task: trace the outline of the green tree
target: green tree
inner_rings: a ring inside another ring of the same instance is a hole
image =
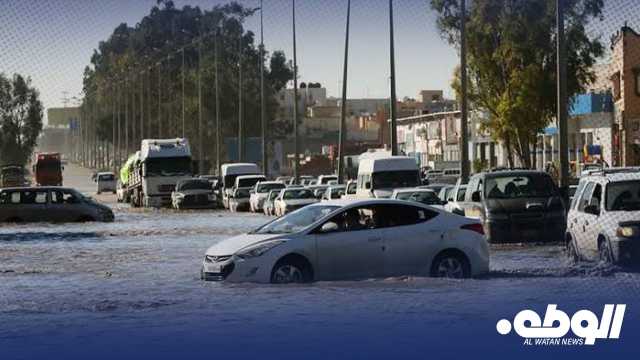
[[[37,143],[37,139],[42,130],[43,107],[39,97],[39,93],[31,84],[31,80],[16,73],[11,80],[0,72],[0,164],[13,164],[26,165]]]
[[[267,117],[273,124],[277,110],[276,93],[293,78],[291,67],[283,53],[278,51],[272,53],[268,67],[269,52],[265,51],[265,58],[261,59],[259,48],[255,42],[255,34],[243,28],[244,19],[253,14],[256,10],[246,8],[236,2],[215,6],[209,10],[188,6],[178,9],[172,1],[161,0],[134,26],[119,24],[109,38],[99,43],[84,76],[85,105],[90,108],[96,107],[103,110],[97,118],[99,135],[103,140],[111,140],[114,96],[126,97],[137,104],[135,115],[129,107],[129,118],[136,120],[129,122],[129,134],[138,134],[131,126],[139,123],[139,103],[145,101],[145,123],[151,118],[152,136],[157,136],[158,122],[162,118],[163,136],[176,136],[180,134],[182,111],[182,54],[180,49],[184,48],[185,62],[185,104],[186,132],[196,155],[198,143],[198,70],[202,71],[203,118],[206,136],[215,136],[215,85],[216,64],[218,68],[220,91],[221,138],[237,136],[239,55],[242,51],[243,81],[243,92],[246,136],[258,136],[260,132],[260,66],[264,67],[267,111]],[[282,126],[268,126],[269,135],[279,135]],[[158,74],[161,79],[161,107],[158,107]],[[208,140],[205,151],[213,158],[213,146]],[[143,99],[140,98],[140,80],[145,82]],[[199,66],[198,45],[202,48],[201,66]],[[124,119],[124,108],[120,107],[120,116]],[[215,58],[216,46],[219,57],[217,63]],[[129,85],[125,87],[123,81],[126,77]]]
[[[468,92],[471,105],[490,114],[488,122],[483,125],[495,140],[502,141],[508,150],[510,166],[514,163],[513,152],[517,155],[522,164],[530,168],[535,161],[535,150],[538,134],[554,119],[556,111],[556,35],[555,0],[484,0],[470,2],[467,16]],[[590,38],[584,28],[591,22],[602,18],[603,0],[565,0],[565,27],[567,55],[568,97],[572,97],[584,91],[585,86],[594,81],[593,66],[604,50],[599,38]],[[460,0],[431,0],[431,6],[438,14],[437,24],[443,38],[458,48],[460,44]],[[458,69],[457,68],[452,85],[459,97],[460,91]]]

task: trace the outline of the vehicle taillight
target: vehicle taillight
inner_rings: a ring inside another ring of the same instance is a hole
[[[461,229],[473,231],[478,233],[482,235],[484,235],[484,229],[482,225],[483,224],[476,223],[472,223],[474,224],[468,224],[461,226]]]

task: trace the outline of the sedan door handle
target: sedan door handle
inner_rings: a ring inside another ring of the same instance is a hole
[[[375,238],[370,238],[369,237],[368,242],[377,242],[382,240],[383,239],[379,237],[373,237]]]

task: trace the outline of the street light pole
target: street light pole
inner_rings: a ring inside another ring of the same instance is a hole
[[[294,140],[294,166],[293,170],[294,174],[294,183],[298,184],[299,177],[298,168],[299,158],[298,129],[298,121],[297,117],[298,109],[298,99],[297,66],[297,58],[296,35],[296,21],[295,0],[292,0],[292,16],[293,38],[293,67],[294,94],[293,105],[294,109],[293,116]]]
[[[559,136],[560,165],[559,178],[559,186],[562,190],[563,194],[567,194],[569,182],[568,143],[567,114],[567,70],[564,22],[564,8],[565,4],[564,0],[556,0],[557,34],[557,113]]]
[[[182,138],[185,138],[185,47],[183,47],[181,52],[182,60],[182,72],[181,70],[182,76]]]
[[[239,69],[238,78],[238,98],[239,103],[238,124],[238,161],[241,162],[244,160],[244,138],[243,119],[244,115],[243,108],[243,73],[242,69],[243,57],[242,30],[241,28],[239,38],[239,58],[238,65]]]
[[[466,29],[466,0],[461,0],[460,6],[461,8],[461,43],[460,58],[461,102],[461,119],[460,154],[460,159],[461,177],[462,183],[466,183],[468,180],[470,171],[469,166],[468,126],[468,103],[467,99],[468,95],[467,82]]]
[[[220,121],[220,109],[219,86],[219,36],[220,34],[219,29],[216,29],[216,36],[214,45],[215,87],[215,92],[216,130],[216,171],[219,176],[220,174],[221,159],[220,148],[221,132]]]
[[[267,150],[266,127],[266,119],[265,97],[264,90],[264,43],[263,20],[263,0],[260,0],[260,34],[261,38],[260,47],[260,83],[261,115],[261,128],[262,142],[261,146],[262,154],[262,163],[263,175],[268,176]]]
[[[348,0],[347,5],[346,31],[345,36],[345,45],[343,69],[341,114],[339,131],[338,154],[338,183],[342,184],[344,180],[344,142],[346,135],[346,126],[347,96],[347,86],[348,64],[349,35],[350,25],[350,4],[351,0]]]
[[[390,34],[390,86],[391,90],[390,119],[391,119],[390,126],[390,138],[392,155],[398,155],[397,135],[396,128],[397,106],[396,86],[395,69],[394,33],[393,8],[393,0],[389,0],[389,12]]]
[[[204,162],[203,155],[204,157],[203,144],[203,134],[204,130],[203,126],[202,101],[202,63],[202,39],[200,39],[198,45],[198,144],[198,170],[199,174],[204,174]]]

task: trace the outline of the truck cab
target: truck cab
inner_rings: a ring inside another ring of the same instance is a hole
[[[171,195],[179,181],[191,178],[192,174],[191,162],[192,158],[188,140],[181,138],[175,139],[146,139],[142,141],[139,159],[133,166],[133,171],[130,175],[129,186],[133,186],[131,204],[147,207],[159,207],[171,205]]]
[[[261,171],[257,165],[253,163],[230,163],[221,165],[222,193],[222,199],[223,205],[227,210],[229,207],[229,199],[233,192],[237,177],[245,175],[260,175]]]
[[[35,181],[38,186],[62,186],[63,182],[63,178],[62,174],[63,168],[61,160],[61,155],[58,153],[36,153],[34,159],[33,170]]]

